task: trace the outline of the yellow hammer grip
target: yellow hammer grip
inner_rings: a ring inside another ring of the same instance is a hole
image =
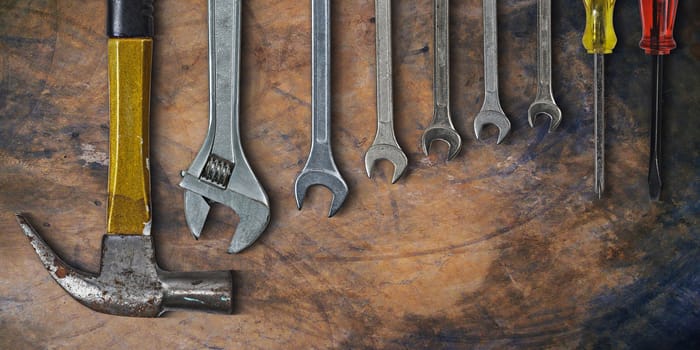
[[[152,38],[109,38],[108,43],[109,77],[110,135],[107,217],[107,234],[150,234],[151,218],[149,152],[149,128]]]
[[[617,39],[613,25],[613,13],[615,0],[583,0],[586,12],[586,25],[582,41],[584,46],[590,54],[607,54],[611,53],[617,43]]]

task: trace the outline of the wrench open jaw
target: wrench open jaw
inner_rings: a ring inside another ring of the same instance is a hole
[[[562,118],[562,114],[561,110],[554,102],[546,100],[537,100],[531,104],[528,110],[528,120],[530,127],[534,127],[534,124],[537,117],[541,115],[544,115],[550,118],[549,131],[550,133],[555,131],[561,122]]]
[[[405,172],[407,167],[408,161],[407,157],[400,147],[388,144],[373,144],[368,150],[365,156],[365,166],[368,177],[372,177],[372,170],[375,164],[379,160],[388,160],[393,164],[394,168],[392,179],[392,183],[395,183]]]
[[[426,156],[429,154],[429,150],[434,141],[441,141],[446,143],[449,147],[447,160],[451,160],[458,155],[461,149],[462,143],[461,135],[450,125],[435,124],[428,127],[423,133],[421,143],[423,152]]]
[[[474,122],[474,129],[477,140],[482,140],[482,131],[486,125],[490,124],[496,126],[499,131],[497,142],[498,145],[503,141],[510,131],[511,127],[511,123],[507,117],[503,112],[491,110],[482,110],[476,115]]]
[[[328,217],[334,216],[341,207],[345,200],[349,190],[347,185],[337,169],[317,169],[305,167],[298,176],[295,182],[295,196],[297,207],[301,211],[304,198],[309,187],[316,185],[326,187],[333,195],[332,202],[329,211]]]

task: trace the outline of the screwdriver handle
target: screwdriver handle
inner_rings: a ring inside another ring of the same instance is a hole
[[[642,26],[642,38],[640,42],[640,48],[644,49],[645,53],[651,55],[668,55],[672,49],[676,48],[676,43],[673,37],[673,31],[677,8],[678,0],[639,0]]]
[[[584,46],[590,54],[607,54],[611,53],[617,42],[617,38],[613,26],[613,11],[616,0],[583,0],[586,12],[586,25],[582,41]]]

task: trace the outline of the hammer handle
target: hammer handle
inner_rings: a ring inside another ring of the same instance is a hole
[[[152,40],[144,38],[113,38],[108,41],[109,60],[110,110],[110,134],[107,221],[107,234],[150,234],[151,211],[150,206],[149,134],[150,91]]]
[[[149,151],[149,126],[153,23],[153,2],[142,0],[108,0],[108,51],[109,75],[110,135],[107,219],[107,234],[121,234],[150,235],[151,222]]]

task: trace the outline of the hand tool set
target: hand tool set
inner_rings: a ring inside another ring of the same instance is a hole
[[[154,317],[175,309],[230,313],[232,309],[233,284],[231,271],[197,272],[170,272],[162,270],[156,262],[151,227],[149,144],[150,87],[154,8],[152,0],[108,0],[108,38],[110,132],[107,232],[103,239],[101,271],[95,274],[76,269],[59,258],[23,216],[17,213],[18,222],[50,274],[66,291],[80,302],[96,311],[118,315]],[[241,42],[241,0],[208,0],[209,96],[209,125],[204,143],[189,168],[181,173],[187,226],[195,239],[200,237],[212,203],[219,203],[231,208],[241,218],[227,252],[237,253],[252,245],[270,222],[270,207],[266,193],[247,161],[242,146],[239,127],[239,74]],[[329,188],[333,195],[329,217],[340,209],[348,194],[348,186],[336,166],[331,147],[331,0],[311,0],[312,86],[311,143],[309,156],[294,185],[296,204],[300,210],[308,187],[319,185]],[[391,0],[376,0],[376,45],[377,127],[375,139],[365,155],[365,169],[370,178],[376,160],[388,160],[394,164],[393,184],[406,172],[408,159],[395,137],[393,111],[391,28]],[[643,28],[640,46],[648,54],[654,56],[652,117],[650,143],[649,190],[651,199],[658,200],[661,192],[660,147],[663,59],[676,45],[672,35],[678,0],[639,0]],[[600,198],[604,189],[604,55],[611,53],[617,41],[613,26],[614,0],[583,0],[587,18],[582,41],[587,52],[594,55],[595,194]],[[449,98],[449,0],[434,0],[434,107],[432,121],[422,134],[421,149],[427,155],[433,141],[440,140],[449,144],[447,159],[453,159],[461,149],[462,139],[452,123]],[[484,46],[484,98],[481,110],[474,119],[475,137],[481,140],[484,126],[490,123],[498,128],[497,144],[503,143],[512,126],[500,105],[498,87],[497,0],[483,0]],[[549,132],[555,131],[562,120],[562,112],[554,100],[552,88],[551,0],[537,0],[538,40],[537,93],[528,110],[528,122],[533,128],[536,117],[542,114],[550,117]]]

